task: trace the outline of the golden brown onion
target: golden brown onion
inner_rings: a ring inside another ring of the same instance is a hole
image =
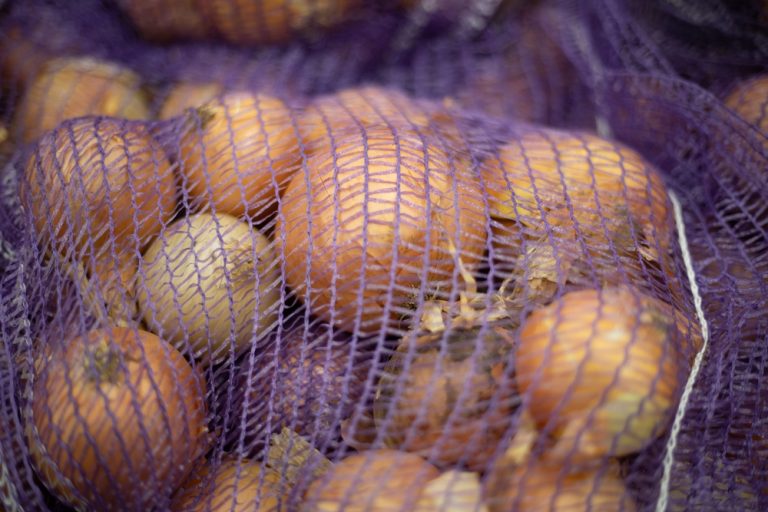
[[[170,507],[170,511],[199,512],[264,512],[277,510],[279,503],[285,504],[285,499],[280,500],[283,492],[280,488],[281,478],[279,474],[269,469],[263,470],[258,463],[244,459],[227,458],[214,468],[209,463],[199,467],[176,493]]]
[[[291,110],[280,100],[264,93],[230,92],[198,109],[200,125],[188,129],[182,139],[179,158],[185,181],[184,186],[198,207],[212,204],[218,212],[238,216],[245,214],[256,216],[260,219],[269,214],[276,206],[279,195],[300,165],[301,159],[296,130],[293,123]]]
[[[368,129],[365,135],[355,134],[338,140],[336,154],[318,154],[308,162],[309,176],[298,172],[286,190],[275,236],[278,241],[285,237],[286,280],[317,316],[350,332],[375,333],[409,312],[409,306],[422,283],[432,294],[449,286],[457,262],[449,250],[452,242],[470,269],[481,259],[485,248],[485,226],[481,198],[475,178],[467,168],[452,168],[445,153],[433,146],[425,146],[418,136],[403,130],[394,132],[385,126]],[[307,273],[311,281],[309,290],[306,283]],[[385,312],[390,293],[389,311]]]
[[[552,452],[561,457],[594,458],[606,455],[621,456],[637,452],[663,432],[671,418],[688,365],[683,355],[684,340],[670,306],[630,288],[610,288],[603,290],[586,290],[571,292],[546,307],[533,311],[522,327],[515,361],[517,384],[533,418],[541,428],[551,428],[557,444]]]
[[[212,101],[224,91],[223,85],[215,82],[180,82],[173,85],[168,91],[158,116],[159,119],[166,120],[181,115],[186,110],[190,108],[198,108]]]
[[[764,75],[760,75],[740,83],[734,87],[725,99],[725,104],[746,121],[754,126],[763,133],[768,135],[768,74]]]
[[[143,90],[140,77],[132,71],[117,64],[88,57],[75,57],[54,59],[48,62],[26,91],[21,101],[15,120],[16,128],[24,142],[30,142],[35,140],[47,131],[52,129],[64,120],[92,115],[114,116],[133,120],[148,119],[150,115],[147,97]]]
[[[417,455],[388,450],[375,450],[353,455],[336,464],[328,473],[314,482],[307,491],[304,510],[329,512],[334,511],[359,512],[375,510],[410,511],[414,509],[425,486],[432,480],[440,476],[438,470]]]
[[[142,510],[165,502],[208,447],[208,437],[205,422],[205,383],[177,351],[151,333],[121,328],[95,330],[46,347],[43,360],[38,360],[31,420],[27,433],[34,465],[45,483],[59,498],[72,505],[83,505],[92,510]]]

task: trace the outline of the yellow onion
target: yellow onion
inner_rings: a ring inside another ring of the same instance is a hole
[[[26,91],[21,100],[15,120],[16,127],[23,141],[31,142],[55,127],[64,120],[93,115],[111,116],[134,120],[148,119],[150,115],[147,96],[143,90],[140,77],[132,71],[120,65],[106,61],[87,57],[69,57],[55,59],[48,62]]]
[[[415,512],[464,512],[468,511],[481,512],[489,512],[484,502],[479,474],[452,470],[442,473],[439,477],[427,483],[422,492],[415,508]]]
[[[200,39],[214,37],[236,44],[249,45],[283,43],[312,28],[326,28],[344,21],[359,4],[359,0],[323,0],[308,2],[301,0],[216,0],[202,2],[198,0],[126,0],[123,4],[126,12],[140,33],[147,38],[160,41],[169,41],[177,39]]]
[[[487,490],[487,503],[491,512],[505,512],[512,510],[523,512],[570,512],[580,511],[603,512],[635,512],[637,505],[629,494],[616,464],[610,464],[606,467],[578,468],[570,468],[548,461],[537,461],[532,464],[523,465],[515,469],[497,465],[487,479],[491,482]]]
[[[440,476],[438,470],[417,455],[388,450],[375,450],[353,455],[334,465],[332,469],[313,483],[306,492],[304,510],[322,512],[342,511],[349,512],[360,512],[372,510],[388,510],[405,512],[414,510],[425,486],[432,480]]]
[[[139,306],[147,326],[179,349],[204,363],[218,362],[229,356],[231,348],[237,353],[249,347],[251,342],[270,331],[277,317],[280,293],[279,265],[269,240],[251,226],[228,215],[197,214],[177,221],[161,234],[145,253],[140,264]]]
[[[753,125],[764,134],[768,135],[768,115],[765,110],[768,109],[768,74],[764,74],[739,83],[732,89],[725,99],[725,104],[747,122]]]
[[[179,157],[184,179],[184,186],[196,206],[214,205],[217,212],[238,216],[245,214],[262,218],[273,210],[280,194],[301,163],[298,139],[291,112],[287,105],[277,98],[263,93],[230,92],[198,109],[200,124],[187,130],[182,138]]]
[[[171,87],[168,91],[157,118],[164,120],[172,118],[180,115],[190,108],[198,108],[212,101],[224,92],[224,88],[222,84],[215,82],[178,82]]]
[[[354,134],[337,141],[335,154],[318,154],[308,162],[308,176],[298,172],[286,190],[275,234],[276,240],[284,240],[283,252],[286,262],[286,279],[315,315],[349,332],[376,333],[387,326],[390,318],[396,321],[411,311],[415,294],[421,286],[434,293],[450,285],[456,264],[448,245],[455,244],[468,267],[472,268],[482,257],[485,247],[485,223],[478,185],[468,169],[452,167],[446,154],[434,146],[426,146],[416,134],[377,126],[364,134]],[[307,289],[307,274],[311,281]]]
[[[576,460],[605,456],[621,456],[637,452],[663,432],[673,413],[688,364],[683,355],[684,339],[670,306],[630,288],[609,288],[602,290],[584,290],[567,293],[561,299],[533,312],[522,326],[515,360],[517,385],[531,415],[540,428],[549,428],[556,444],[552,450],[558,456]]]
[[[60,498],[70,505],[96,510],[143,510],[164,503],[192,468],[195,460],[205,452],[209,442],[205,422],[205,383],[177,351],[151,333],[123,328],[106,328],[48,345],[43,352],[44,358],[37,363],[30,423],[27,432],[33,462],[44,483]]]
[[[279,503],[283,502],[280,475],[270,469],[263,469],[255,462],[244,459],[226,458],[217,466],[206,464],[199,467],[176,493],[170,507],[170,511],[199,512],[253,512],[277,510]]]

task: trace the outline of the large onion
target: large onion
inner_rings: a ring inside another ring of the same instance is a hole
[[[140,77],[130,70],[118,64],[87,57],[51,59],[45,66],[26,91],[21,101],[15,120],[16,127],[24,141],[31,142],[55,127],[64,120],[92,115],[114,116],[132,120],[147,119],[150,115],[147,97],[143,90]]]
[[[38,368],[33,390],[32,415],[27,433],[34,463],[45,484],[68,504],[83,505],[92,510],[144,510],[164,503],[207,448],[208,439],[205,421],[205,382],[189,365],[178,352],[151,333],[120,328],[93,331],[47,346]]]
[[[449,250],[452,243],[459,249],[458,254],[470,268],[480,260],[485,248],[485,223],[480,193],[474,176],[466,168],[452,168],[445,153],[433,146],[426,146],[419,137],[411,132],[378,126],[362,134],[354,134],[338,140],[335,154],[318,154],[308,162],[309,174],[297,173],[285,192],[275,237],[284,241],[287,281],[317,316],[351,332],[376,333],[394,319],[407,315],[421,285],[430,293],[449,288],[457,262]]]
[[[212,204],[220,212],[238,216],[245,213],[262,218],[275,208],[279,195],[301,163],[301,154],[291,111],[280,99],[263,93],[230,92],[198,109],[200,126],[188,129],[181,143],[179,158],[185,180],[184,185],[197,207]]]
[[[278,509],[283,491],[280,489],[281,479],[280,475],[269,469],[263,470],[257,463],[244,459],[227,458],[216,467],[206,464],[195,471],[176,494],[170,507],[170,511],[199,512],[266,512]]]
[[[768,107],[768,74],[763,74],[755,77],[749,80],[739,83],[733,88],[725,99],[725,104],[746,121],[754,126],[768,136],[768,116],[765,111]]]
[[[425,486],[432,480],[440,476],[438,470],[416,455],[389,450],[375,450],[350,456],[337,464],[325,475],[314,482],[307,491],[305,507],[301,510],[359,512],[374,510],[410,511],[414,509]]]
[[[141,280],[138,292],[139,305],[147,325],[182,351],[206,363],[220,361],[229,356],[231,349],[237,353],[250,346],[250,342],[271,330],[276,319],[280,293],[279,263],[267,238],[247,224],[227,215],[198,214],[177,221],[159,236],[145,253],[140,265]]]
[[[516,380],[533,418],[541,428],[549,428],[556,441],[553,452],[559,456],[577,459],[607,455],[620,456],[637,452],[659,435],[667,425],[675,406],[687,366],[682,350],[686,341],[669,306],[629,288],[613,288],[602,290],[583,290],[569,293],[547,307],[534,311],[522,326],[516,358]]]
[[[158,119],[169,119],[180,115],[189,108],[198,108],[212,101],[224,91],[223,85],[216,82],[180,82],[173,85],[168,91],[158,115]]]

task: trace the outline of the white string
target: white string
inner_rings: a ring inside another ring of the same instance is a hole
[[[688,379],[681,396],[669,437],[665,449],[665,454],[663,462],[663,474],[660,486],[660,491],[655,510],[657,512],[665,512],[668,505],[669,491],[672,467],[674,462],[674,454],[682,424],[694,385],[702,366],[703,358],[708,346],[709,338],[708,325],[702,307],[702,301],[698,287],[686,236],[680,203],[675,193],[669,190],[669,196],[673,206],[674,216],[682,255],[701,331],[702,345],[696,356]]]

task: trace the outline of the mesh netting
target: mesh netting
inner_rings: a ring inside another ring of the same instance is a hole
[[[135,0],[25,1],[0,6],[0,510],[388,510],[433,511],[644,510],[762,510],[768,508],[768,390],[764,380],[768,358],[768,82],[765,2],[497,0],[460,1]]]

